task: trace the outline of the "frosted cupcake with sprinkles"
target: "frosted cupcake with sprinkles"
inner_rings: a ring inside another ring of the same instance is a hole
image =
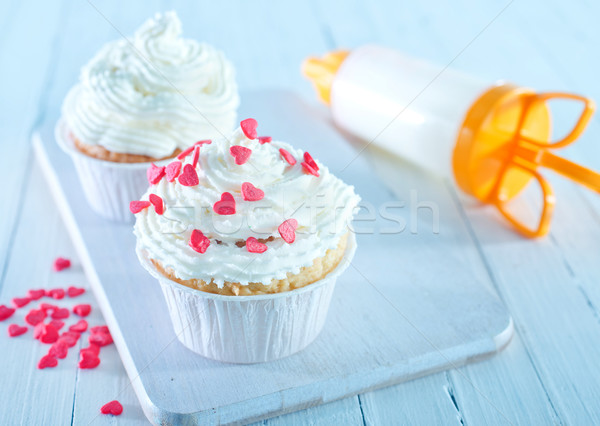
[[[199,141],[181,152],[175,160],[164,166],[152,166],[148,172],[150,187],[141,199],[131,201],[130,208],[136,219],[134,230],[137,241],[136,250],[141,263],[161,284],[177,336],[185,346],[209,358],[230,362],[245,363],[268,361],[290,355],[302,349],[314,340],[323,327],[337,278],[348,265],[355,251],[355,238],[348,226],[360,199],[353,188],[336,177],[312,155],[268,136],[259,136],[257,122],[252,118],[241,121],[239,128],[226,138]]]

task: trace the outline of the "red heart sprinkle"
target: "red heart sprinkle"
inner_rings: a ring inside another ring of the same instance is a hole
[[[200,230],[194,229],[191,234],[189,244],[190,247],[197,252],[202,254],[206,252],[207,249],[210,245],[210,241]]]
[[[216,202],[213,207],[214,212],[220,215],[231,215],[236,213],[236,206],[235,201],[232,195],[228,192],[224,192],[221,196],[220,201]]]
[[[37,290],[28,290],[27,296],[32,300],[38,300],[42,297],[45,296],[45,292],[46,293],[44,289],[41,289]]]
[[[101,407],[101,413],[104,414],[120,415],[123,411],[123,406],[116,400],[114,400],[109,402]]]
[[[67,295],[72,298],[72,297],[76,297],[86,292],[84,288],[79,288],[72,286],[70,286],[67,290]]]
[[[181,172],[182,164],[180,161],[174,161],[172,162],[166,166],[166,177],[168,182],[173,182],[176,177],[179,176],[180,172]]]
[[[308,174],[315,175],[313,176],[319,177],[319,175],[318,171],[314,169],[311,165],[306,162],[302,162],[301,164],[303,168],[304,171]]]
[[[55,367],[59,364],[58,363],[57,359],[53,356],[49,355],[45,355],[45,356],[41,358],[37,365],[38,369],[51,368]]]
[[[101,347],[111,344],[113,341],[112,336],[108,333],[92,333],[88,338],[88,342],[91,344],[95,344]]]
[[[147,169],[147,177],[150,184],[151,185],[159,183],[161,179],[165,176],[166,172],[164,166],[157,166],[153,163],[152,162],[150,168]]]
[[[296,160],[288,151],[282,148],[280,148],[279,151],[283,159],[291,165],[295,165],[297,161]]]
[[[191,146],[187,148],[179,154],[178,153],[177,159],[182,160],[194,150],[194,145]]]
[[[82,319],[83,320],[79,320],[76,324],[74,324],[69,327],[69,331],[82,333],[86,331],[88,327],[88,324],[86,320]]]
[[[91,311],[91,305],[87,304],[78,304],[80,305],[75,305],[73,308],[73,312],[78,315],[82,317],[85,317],[89,315]]]
[[[0,321],[3,321],[7,319],[13,315],[16,309],[8,307],[4,305],[0,305]]]
[[[63,299],[65,296],[65,290],[61,288],[57,288],[55,289],[47,290],[46,293],[47,296],[57,300]]]
[[[80,351],[80,355],[79,368],[84,369],[91,369],[95,368],[100,364],[100,360],[98,356],[88,351],[83,351],[85,352]]]
[[[260,189],[255,187],[252,183],[248,182],[244,182],[242,185],[242,193],[244,201],[256,201],[260,200],[264,198],[264,192]]]
[[[72,347],[76,345],[80,337],[80,333],[76,332],[69,331],[65,332],[64,332],[60,335],[59,340],[63,341],[70,347]]]
[[[71,263],[69,259],[59,257],[57,258],[56,258],[53,264],[53,269],[56,271],[61,271],[71,266]]]
[[[16,324],[10,324],[8,328],[8,333],[10,337],[14,337],[19,336],[27,332],[28,328],[29,327],[24,326],[20,326]]]
[[[284,221],[278,228],[278,230],[283,240],[290,244],[295,241],[295,231],[298,226],[297,220],[292,218]]]
[[[58,308],[52,311],[51,318],[56,319],[64,319],[69,317],[70,313],[68,308]]]
[[[40,323],[45,319],[47,315],[45,311],[40,309],[36,310],[37,309],[32,309],[25,317],[25,321],[29,324],[33,326],[34,326]]]
[[[260,144],[270,143],[272,141],[272,137],[268,136],[262,136],[258,138]]]
[[[260,242],[255,238],[253,237],[249,237],[246,241],[246,247],[248,252],[255,253],[262,253],[266,251],[268,247],[267,246],[267,245]]]
[[[24,297],[22,298],[16,297],[11,300],[11,301],[14,307],[19,308],[26,306],[31,300],[29,297]]]
[[[162,215],[164,212],[164,205],[163,201],[161,197],[155,194],[151,194],[149,195],[149,199],[150,203],[154,206],[156,214]]]
[[[246,147],[244,147],[239,145],[235,145],[230,147],[230,154],[235,158],[235,162],[237,165],[241,165],[245,163],[246,163],[252,152],[252,150]]]
[[[35,327],[34,325],[33,334],[34,339],[39,339],[45,326],[46,325],[42,322],[40,323],[38,323]]]
[[[53,343],[57,341],[59,337],[58,330],[51,324],[45,324],[40,335],[39,336],[39,340],[43,343],[49,344]]]
[[[305,152],[304,155],[304,159],[307,164],[311,166],[314,170],[318,171],[319,169],[318,165],[317,164],[310,154],[307,152]]]
[[[57,330],[57,331],[61,329],[65,324],[63,321],[56,319],[49,321],[49,324],[53,325]]]
[[[256,120],[252,118],[248,118],[240,122],[240,125],[243,132],[245,136],[249,139],[256,139],[258,135],[256,130],[258,124]]]
[[[200,146],[195,146],[193,155],[192,160],[192,167],[196,168],[198,162],[200,150]]]
[[[211,138],[206,140],[201,140],[195,143],[194,142],[194,146],[201,146],[205,144],[211,144],[212,142]]]
[[[136,214],[140,212],[151,205],[152,204],[148,201],[131,201],[129,206],[131,213]]]
[[[100,326],[95,326],[90,328],[90,331],[92,334],[103,333],[105,334],[110,333],[108,326],[104,325]]]
[[[100,346],[99,346],[96,344],[90,344],[88,347],[80,349],[80,353],[83,352],[89,352],[97,356],[99,355],[100,351]]]
[[[69,347],[67,343],[63,340],[59,340],[53,344],[50,348],[48,352],[48,355],[50,355],[60,359],[64,359],[67,356]]]
[[[49,310],[53,310],[58,309],[58,306],[57,306],[50,304],[44,302],[40,304],[39,309],[44,310],[42,311],[46,312]]]
[[[184,186],[193,186],[198,185],[199,179],[196,171],[192,165],[186,164],[183,169],[183,173],[178,177],[179,183]]]

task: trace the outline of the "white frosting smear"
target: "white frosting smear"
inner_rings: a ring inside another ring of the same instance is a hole
[[[181,22],[174,12],[167,12],[145,22],[130,40],[122,39],[106,44],[87,65],[82,68],[79,83],[70,90],[63,104],[63,116],[75,137],[85,144],[102,146],[111,152],[145,155],[157,158],[168,156],[177,148],[183,148],[195,142],[199,136],[207,138],[228,134],[234,126],[239,99],[233,67],[221,52],[206,44],[182,38]]]
[[[150,258],[160,261],[164,267],[173,269],[179,279],[202,279],[208,283],[212,279],[221,287],[225,281],[246,285],[251,282],[270,283],[272,279],[283,279],[288,273],[297,274],[302,267],[312,265],[314,259],[324,256],[327,250],[336,247],[342,235],[346,233],[359,199],[352,188],[330,173],[328,169],[315,158],[319,168],[319,177],[307,174],[301,165],[304,153],[279,140],[264,144],[248,139],[239,128],[228,138],[213,140],[212,144],[201,146],[197,169],[199,184],[195,186],[182,186],[177,179],[169,183],[166,178],[150,187],[142,199],[148,201],[150,194],[156,194],[163,199],[166,207],[164,214],[159,216],[151,206],[137,214],[134,230],[139,248],[146,251]],[[236,204],[236,213],[232,215],[218,215],[213,210],[213,204],[219,201],[223,192],[232,193]],[[290,217],[299,221],[295,241],[289,245],[282,239],[278,231],[279,224]],[[188,246],[190,234],[195,229],[201,230],[212,242],[204,254],[200,254]],[[236,242],[245,240],[251,236],[260,239],[275,238],[266,242],[268,249],[263,253],[249,253],[245,247],[237,247]],[[245,181],[264,191],[264,199],[257,201],[245,201],[240,189]],[[246,163],[237,166],[229,148],[236,144],[252,149],[252,153]],[[280,147],[289,151],[297,160],[296,165],[289,165],[280,155]],[[184,165],[192,163],[194,155],[190,154],[182,161]]]

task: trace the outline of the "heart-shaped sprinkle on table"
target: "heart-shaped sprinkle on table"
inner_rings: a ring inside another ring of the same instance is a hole
[[[13,308],[8,307],[4,305],[0,305],[0,321],[4,321],[10,317],[14,314],[16,310]]]
[[[198,163],[200,150],[200,146],[196,146],[195,145],[192,159],[192,163],[191,164],[195,169]]]
[[[158,183],[164,177],[166,173],[165,168],[164,166],[157,166],[153,163],[151,163],[151,165],[147,170],[147,178],[150,185],[153,185]]]
[[[110,332],[108,326],[104,325],[100,326],[95,326],[90,328],[90,332],[93,334],[100,334],[98,333],[109,334]]]
[[[53,356],[49,355],[45,355],[45,356],[41,358],[37,365],[38,369],[51,368],[55,367],[59,364],[58,363],[57,359]]]
[[[63,340],[59,340],[54,343],[53,343],[48,352],[49,353],[47,354],[60,359],[63,359],[67,357],[69,347],[67,343]]]
[[[11,300],[11,301],[14,307],[19,308],[26,306],[31,300],[29,297],[16,297]]]
[[[177,159],[182,160],[193,151],[195,146],[193,145],[187,148],[179,154],[177,155]]]
[[[16,337],[21,335],[27,332],[28,328],[29,327],[24,326],[20,326],[16,324],[10,324],[8,328],[8,333],[10,337]]]
[[[245,136],[249,139],[256,139],[258,135],[256,130],[258,124],[256,120],[252,118],[248,118],[240,122],[240,126]]]
[[[244,201],[256,201],[260,200],[264,198],[264,192],[260,189],[255,187],[252,183],[248,182],[244,182],[242,185],[242,193]]]
[[[53,264],[53,269],[58,272],[70,267],[72,262],[68,259],[60,257],[59,257],[57,258],[56,258]]]
[[[296,160],[293,155],[283,148],[280,148],[279,151],[283,159],[291,165],[295,165],[297,161]]]
[[[38,300],[44,296],[45,296],[46,292],[44,289],[40,289],[36,290],[30,289],[27,293],[27,297],[31,299],[32,300]]]
[[[80,337],[80,333],[71,331],[68,331],[64,332],[60,335],[59,340],[66,342],[66,344],[70,347],[72,347],[76,345]]]
[[[90,344],[88,347],[80,349],[80,353],[83,352],[89,352],[97,356],[100,352],[100,346],[96,344]]]
[[[88,338],[88,343],[97,345],[101,347],[111,344],[113,341],[112,336],[108,333],[92,333]]]
[[[84,352],[80,351],[80,360],[78,366],[82,369],[92,369],[97,367],[100,363],[99,357],[91,352],[87,351]]]
[[[303,156],[304,156],[304,161],[309,165],[315,170],[318,171],[319,169],[319,168],[317,164],[311,155],[307,152],[305,152]]]
[[[254,237],[249,237],[246,241],[246,247],[248,252],[255,253],[262,253],[266,251],[268,247],[267,246],[267,245],[260,242]]]
[[[80,305],[75,305],[73,308],[73,312],[77,315],[83,317],[85,317],[89,315],[91,311],[91,305],[87,304],[78,304]]]
[[[52,311],[51,318],[56,319],[64,319],[69,317],[70,313],[69,309],[67,308],[58,308]]]
[[[186,186],[195,186],[199,184],[199,179],[196,171],[194,167],[190,164],[186,164],[183,169],[183,172],[179,175],[178,180],[181,185]]]
[[[155,211],[158,215],[162,215],[164,212],[164,205],[163,201],[161,197],[155,194],[151,194],[150,193],[149,198],[150,203],[154,206],[155,210]]]
[[[296,219],[291,218],[286,220],[280,225],[279,224],[278,230],[283,240],[289,244],[293,243],[295,240],[296,234],[295,236],[295,231],[298,227],[298,223]]]
[[[32,309],[25,317],[25,321],[29,324],[33,326],[34,326],[42,322],[47,316],[46,311],[45,311],[41,309]]]
[[[207,249],[210,245],[210,241],[200,230],[194,229],[191,234],[189,242],[189,246],[195,251],[202,254],[206,252]]]
[[[258,139],[260,144],[270,143],[272,141],[272,137],[268,136],[259,136]]]
[[[50,321],[49,324],[53,325],[57,330],[57,331],[61,329],[65,324],[62,320],[54,319]]]
[[[101,413],[103,414],[120,415],[123,411],[123,405],[116,400],[114,400],[109,402],[101,407]]]
[[[236,213],[236,204],[234,198],[231,193],[225,192],[221,194],[221,199],[214,204],[213,207],[214,212],[220,215],[232,215]]]
[[[84,293],[85,293],[86,290],[83,288],[78,288],[73,286],[69,286],[67,290],[67,295],[72,298],[75,297],[76,297]]]
[[[69,331],[81,333],[86,331],[88,327],[88,324],[86,320],[82,319],[83,320],[79,320],[76,324],[74,324],[69,327]]]
[[[59,337],[58,331],[54,325],[50,324],[45,324],[42,328],[41,334],[39,336],[39,340],[43,343],[47,344],[51,344],[57,341]]]
[[[234,160],[237,165],[241,165],[245,163],[248,159],[252,153],[252,150],[246,147],[244,147],[239,145],[235,145],[230,147],[230,153],[234,158],[236,160]]]
[[[301,164],[306,174],[309,174],[314,176],[319,177],[319,175],[318,171],[311,166],[311,165],[306,162],[302,162]]]
[[[173,182],[178,175],[179,177],[179,175],[181,171],[182,165],[181,161],[173,161],[166,166],[166,178],[168,182]]]
[[[35,326],[34,325],[33,334],[34,339],[39,339],[39,338],[41,335],[45,326],[45,325],[42,321]]]
[[[136,214],[140,212],[150,206],[152,204],[148,201],[131,201],[129,206],[131,213]]]
[[[47,296],[57,300],[63,299],[65,296],[65,290],[61,288],[57,288],[55,289],[51,289],[46,291]]]

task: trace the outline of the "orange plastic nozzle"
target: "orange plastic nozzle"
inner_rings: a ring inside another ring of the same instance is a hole
[[[311,57],[305,60],[302,65],[302,72],[308,79],[312,81],[318,94],[320,99],[328,105],[330,102],[331,87],[336,73],[339,68],[350,52],[343,50],[329,52],[321,58]]]

